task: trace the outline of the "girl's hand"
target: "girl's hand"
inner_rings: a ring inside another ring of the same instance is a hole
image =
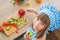
[[[24,40],[32,40],[30,39],[31,37],[27,34],[24,35]]]

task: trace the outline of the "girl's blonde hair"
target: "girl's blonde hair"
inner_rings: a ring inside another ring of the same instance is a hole
[[[45,23],[45,27],[36,34],[36,38],[38,38],[42,37],[44,33],[49,26],[50,22],[50,20],[47,14],[43,13],[42,13],[38,15],[37,16],[37,20],[41,20],[44,25]]]

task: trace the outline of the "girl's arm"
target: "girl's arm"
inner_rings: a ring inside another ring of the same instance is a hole
[[[33,13],[37,14],[39,13],[35,10],[33,9],[29,9],[25,11]]]

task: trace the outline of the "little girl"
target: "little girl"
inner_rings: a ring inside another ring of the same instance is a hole
[[[46,36],[47,30],[53,31],[59,28],[60,26],[60,21],[57,20],[60,20],[60,14],[60,12],[55,9],[55,7],[53,7],[53,6],[49,4],[47,4],[43,5],[40,9],[40,13],[36,15],[38,16],[34,19],[33,24],[27,31],[25,35],[24,34],[24,39],[27,40],[46,40],[46,38],[47,34]],[[59,17],[58,19],[57,17],[58,17]],[[58,15],[59,16],[57,16],[57,15]]]
[[[33,26],[30,27],[27,31],[27,32],[24,36],[25,40],[45,40],[46,38],[45,32],[46,30],[49,26],[50,22],[49,17],[44,13],[42,13],[38,15],[37,16],[34,20],[33,22]],[[32,32],[31,36],[30,34],[29,36],[28,32]],[[31,38],[30,39],[30,37],[31,37]]]

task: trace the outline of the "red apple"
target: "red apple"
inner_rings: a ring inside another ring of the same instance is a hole
[[[19,16],[24,16],[25,15],[25,11],[22,9],[21,8],[18,12]]]

